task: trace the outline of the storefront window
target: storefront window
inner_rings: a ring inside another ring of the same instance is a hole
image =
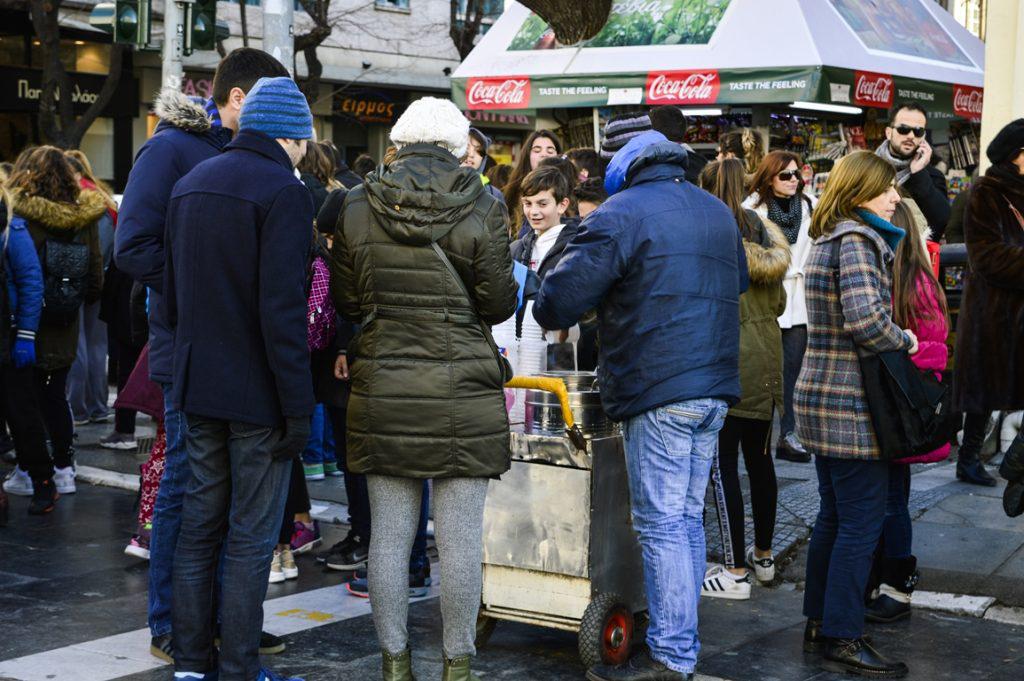
[[[65,69],[71,72],[79,72],[105,74],[109,73],[110,51],[110,44],[91,43],[79,40],[62,40],[60,44],[60,56]],[[31,50],[32,67],[41,68],[44,60],[41,44],[37,40],[33,40]]]
[[[85,153],[90,162],[97,177],[109,181],[114,179],[114,123],[112,118],[97,118],[89,128],[82,140],[80,147],[81,151]]]

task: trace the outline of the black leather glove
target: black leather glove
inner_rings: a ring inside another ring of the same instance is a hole
[[[281,438],[275,446],[272,452],[272,457],[275,461],[290,460],[300,455],[308,442],[311,430],[310,417],[286,417],[283,432]]]

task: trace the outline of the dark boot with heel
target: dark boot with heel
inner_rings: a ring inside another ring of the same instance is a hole
[[[995,479],[988,473],[979,457],[985,438],[985,428],[977,429],[964,427],[964,440],[958,451],[958,458],[956,468],[956,476],[958,480],[974,485],[991,487],[997,484]]]

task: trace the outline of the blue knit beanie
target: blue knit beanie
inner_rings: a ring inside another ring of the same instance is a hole
[[[312,138],[312,116],[306,99],[293,79],[289,77],[265,77],[259,79],[246,96],[241,111],[238,130],[258,130],[273,139],[292,139],[299,140]]]

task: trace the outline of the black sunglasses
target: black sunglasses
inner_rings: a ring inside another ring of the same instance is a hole
[[[913,133],[915,137],[920,138],[924,137],[927,128],[921,127],[914,127],[906,125],[899,125],[894,128],[900,135],[906,135],[910,133]]]
[[[783,171],[777,174],[777,178],[782,181],[789,181],[793,179],[801,179],[800,171]]]

